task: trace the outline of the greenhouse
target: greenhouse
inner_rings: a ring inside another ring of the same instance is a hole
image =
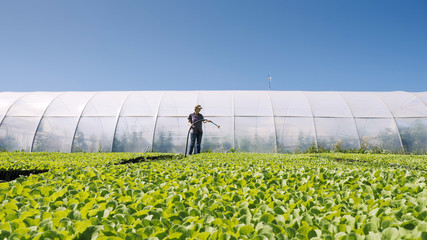
[[[302,152],[311,147],[330,149],[338,148],[342,149],[379,148],[394,152],[427,152],[427,92],[311,92],[289,91],[140,91],[118,92],[0,92],[0,149],[4,151],[17,151],[38,152],[43,151],[62,152],[145,152],[150,151],[184,153],[188,129],[187,118],[197,103],[203,106],[202,115],[220,125],[219,129],[208,123],[203,126],[204,130],[202,151],[224,152],[232,150],[244,152],[285,153]]]

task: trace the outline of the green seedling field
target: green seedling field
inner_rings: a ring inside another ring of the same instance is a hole
[[[427,156],[356,154],[282,154],[206,153],[183,158],[172,155],[167,158],[143,158],[151,154],[107,153],[85,154],[37,153],[1,153],[1,169],[48,169],[44,173],[22,176],[14,180],[0,183],[0,239],[208,239],[427,239]],[[119,164],[123,159],[141,158],[147,160]]]

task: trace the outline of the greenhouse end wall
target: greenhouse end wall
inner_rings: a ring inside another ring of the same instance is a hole
[[[0,92],[0,150],[36,152],[42,151],[65,152],[143,152],[149,151],[183,153],[188,130],[187,119],[197,103],[203,106],[202,114],[207,118],[222,126],[218,129],[213,124],[205,124],[202,146],[202,151],[226,152],[232,149],[245,152],[285,153],[302,152],[314,146],[320,148],[333,149],[338,147],[342,149],[378,148],[393,152],[427,153],[427,92],[308,92],[286,91],[132,91],[128,92]]]

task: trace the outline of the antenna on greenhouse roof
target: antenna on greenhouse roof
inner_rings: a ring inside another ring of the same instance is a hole
[[[269,87],[269,91],[271,91],[271,81],[272,79],[270,75],[268,74]]]

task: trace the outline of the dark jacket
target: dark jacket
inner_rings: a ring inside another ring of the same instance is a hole
[[[192,124],[197,121],[200,120],[204,120],[204,119],[203,115],[199,113],[199,114],[196,115],[196,113],[191,113],[188,118],[188,121]],[[191,133],[203,133],[202,126],[203,121],[201,121],[192,126]]]

